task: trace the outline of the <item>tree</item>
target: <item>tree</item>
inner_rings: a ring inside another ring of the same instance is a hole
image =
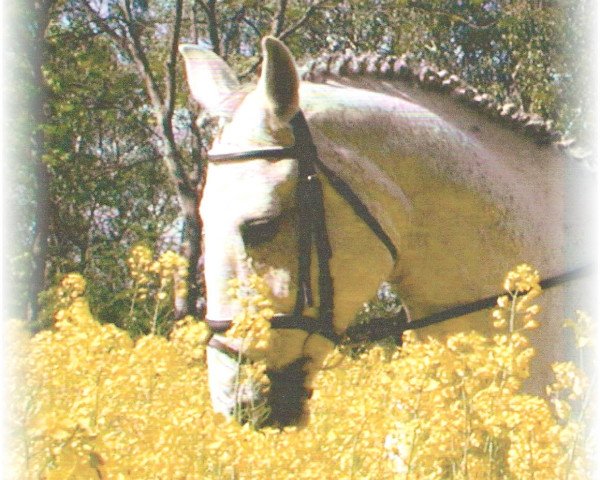
[[[12,233],[20,244],[24,243],[28,245],[27,251],[13,247],[11,254],[21,259],[17,266],[25,265],[28,274],[21,276],[22,286],[26,293],[22,301],[24,308],[19,312],[29,319],[37,317],[38,307],[37,297],[44,287],[46,274],[50,212],[49,189],[51,179],[49,170],[43,160],[45,149],[45,135],[43,127],[47,120],[47,84],[43,72],[43,66],[47,58],[46,32],[53,16],[60,7],[60,0],[35,0],[22,5],[10,4],[12,19],[19,22],[12,33],[15,47],[10,67],[13,73],[11,88],[14,95],[11,99],[10,114],[16,119],[10,129],[15,135],[12,153],[17,163],[17,174],[12,174],[10,178],[12,187],[9,196],[9,201],[19,199],[18,203],[23,207],[18,213],[28,219],[26,228],[16,227]],[[24,181],[25,185],[14,186],[16,182]],[[17,305],[13,304],[8,307],[13,311]]]
[[[198,213],[198,188],[202,173],[202,163],[196,149],[191,173],[186,168],[185,155],[176,141],[174,120],[178,85],[177,64],[183,14],[183,0],[175,0],[173,4],[159,2],[154,10],[150,10],[145,1],[103,2],[99,4],[90,0],[78,2],[87,17],[91,28],[106,35],[117,49],[126,65],[135,71],[143,85],[145,96],[153,117],[154,129],[160,140],[160,153],[176,192],[180,208],[185,221],[185,237],[186,255],[189,262],[189,276],[192,286],[197,286],[197,268],[200,255],[200,241],[201,223]],[[180,314],[194,310],[198,297],[198,288],[190,288],[186,308]],[[159,43],[163,48],[157,49],[154,43]],[[195,137],[200,142],[199,136]]]
[[[428,23],[422,34],[414,37],[415,45],[412,49],[418,58],[433,62],[458,74],[472,85],[506,103],[511,102],[529,112],[537,113],[555,122],[557,128],[570,134],[582,135],[589,127],[589,121],[582,113],[590,91],[582,88],[581,81],[591,76],[588,62],[582,61],[582,53],[586,51],[589,38],[589,19],[593,17],[593,4],[589,1],[561,0],[467,0],[463,1],[437,0],[432,1],[408,0],[402,4]]]
[[[66,10],[69,20],[67,28],[57,23],[50,27],[48,38],[50,57],[44,68],[49,85],[49,120],[45,127],[46,137],[45,163],[52,173],[51,193],[52,211],[49,245],[51,260],[48,271],[49,279],[56,279],[67,272],[78,271],[88,278],[91,300],[100,318],[117,318],[118,305],[124,300],[116,293],[126,288],[126,276],[123,271],[127,252],[134,243],[141,241],[155,244],[172,223],[176,213],[170,200],[172,195],[167,182],[160,180],[166,177],[155,135],[149,124],[151,114],[146,107],[142,88],[136,86],[137,77],[114,62],[111,44],[101,34],[89,30],[81,18]]]
[[[88,20],[91,29],[105,35],[120,54],[122,67],[134,71],[142,83],[146,100],[152,113],[154,133],[159,137],[160,154],[168,172],[170,181],[176,192],[180,209],[184,220],[184,252],[189,264],[188,277],[191,281],[186,306],[179,312],[180,316],[188,312],[195,312],[199,294],[198,262],[200,257],[201,220],[198,214],[199,194],[202,186],[203,174],[202,150],[205,143],[196,122],[197,115],[193,106],[186,110],[192,113],[186,126],[177,125],[176,116],[177,98],[181,91],[181,73],[178,69],[178,47],[184,26],[184,10],[186,6],[182,0],[172,2],[156,2],[151,9],[147,3],[128,0],[121,2],[109,1],[98,5],[90,0],[79,3],[82,12]],[[224,14],[233,11],[233,16],[222,23],[217,14],[215,1],[193,1],[191,7],[192,25],[187,25],[197,39],[205,32],[213,43],[213,49],[224,57],[240,54],[248,39],[244,33],[251,29],[257,40],[262,35],[261,30],[265,12],[271,16],[270,27],[271,33],[284,37],[291,35],[303,26],[324,2],[320,1],[312,2],[297,19],[288,25],[286,21],[288,2],[281,0],[276,5],[276,9],[272,14],[267,5],[227,2]],[[188,127],[194,142],[187,151],[177,138],[177,132]],[[255,59],[248,72],[253,71],[259,64]],[[241,20],[247,27],[241,29],[237,26]],[[200,10],[204,13],[204,22],[200,18]],[[259,23],[253,23],[257,17]]]

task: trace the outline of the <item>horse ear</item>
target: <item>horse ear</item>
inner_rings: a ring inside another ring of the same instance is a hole
[[[240,85],[234,73],[224,60],[213,52],[201,46],[188,44],[179,45],[179,50],[185,61],[188,84],[193,97],[202,106],[212,115],[219,116],[231,116],[232,104],[236,104],[235,97]]]
[[[258,87],[262,89],[266,97],[269,106],[278,117],[286,121],[290,120],[299,109],[299,80],[294,60],[291,53],[288,49],[280,40],[270,36],[264,38],[262,42],[263,60],[261,75],[259,82]]]

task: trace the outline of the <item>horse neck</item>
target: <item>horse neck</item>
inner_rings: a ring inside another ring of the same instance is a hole
[[[355,88],[359,86],[374,88],[382,83],[372,82],[365,84],[345,80],[346,85],[342,87],[308,84],[303,85],[303,105],[324,163],[354,188],[384,225],[390,217],[409,217],[414,210],[416,198],[437,195],[430,180],[467,189],[492,204],[508,210],[519,209],[525,223],[540,217],[540,210],[557,201],[563,186],[565,160],[553,147],[535,145],[531,140],[515,132],[497,125],[437,94],[418,91],[408,98],[406,93],[392,88],[386,83],[386,93]],[[397,236],[393,223],[385,226],[392,237]],[[390,215],[389,208],[397,210]]]
[[[386,84],[386,94],[356,88],[348,82],[342,86],[304,84],[301,93],[303,106],[323,163],[345,181],[360,198],[397,246],[402,267],[396,270],[396,275],[407,275],[406,285],[418,270],[423,275],[412,283],[426,283],[428,288],[413,292],[425,304],[437,301],[453,302],[460,299],[442,285],[441,281],[458,286],[461,281],[453,271],[460,265],[464,276],[480,279],[482,290],[471,294],[494,293],[503,274],[518,262],[529,261],[550,275],[564,270],[565,230],[585,232],[586,218],[572,219],[565,197],[565,176],[586,178],[580,167],[564,158],[549,146],[540,146],[520,134],[440,101],[436,111],[428,108],[436,98],[418,98],[414,92],[409,102],[406,94]],[[429,280],[432,275],[441,279],[439,289]],[[481,258],[486,258],[486,268],[481,268]],[[579,239],[586,234],[577,233]]]

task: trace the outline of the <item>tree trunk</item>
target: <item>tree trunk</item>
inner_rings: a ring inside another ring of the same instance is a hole
[[[43,131],[43,127],[47,120],[47,87],[42,70],[45,58],[45,35],[50,19],[50,11],[56,0],[34,2],[34,32],[32,36],[31,55],[31,77],[37,96],[32,111],[32,119],[34,127],[31,133],[30,160],[34,168],[35,184],[36,191],[33,239],[31,251],[32,263],[31,279],[29,289],[26,308],[26,319],[33,323],[37,318],[39,310],[38,296],[46,288],[46,267],[48,252],[48,239],[50,228],[50,185],[51,175],[43,159],[45,148],[45,139]]]
[[[197,305],[201,292],[198,271],[201,252],[201,220],[199,214],[199,190],[196,185],[198,180],[187,175],[183,168],[183,162],[173,134],[172,125],[172,116],[167,114],[162,117],[160,135],[163,140],[163,158],[169,172],[171,180],[176,190],[179,204],[184,221],[182,248],[181,252],[188,261],[188,294],[187,299],[175,299],[175,318],[181,318],[188,314],[197,315]],[[203,177],[200,172],[199,178]]]
[[[176,193],[185,224],[182,252],[189,262],[188,275],[189,293],[187,299],[175,299],[176,318],[180,318],[187,314],[196,314],[196,306],[201,290],[197,282],[200,251],[201,226],[198,211],[199,192],[197,187],[198,179],[192,179],[185,170],[183,159],[175,138],[173,126],[177,88],[177,71],[178,47],[181,31],[183,8],[183,0],[176,0],[173,6],[173,23],[168,56],[164,66],[165,78],[163,87],[157,80],[159,76],[148,58],[148,47],[144,43],[131,12],[131,3],[127,0],[121,10],[124,22],[127,27],[127,36],[115,29],[102,18],[89,0],[85,0],[82,4],[91,20],[112,39],[123,54],[130,57],[142,81],[150,104],[154,110],[158,136],[161,142],[161,155]],[[215,1],[211,0],[207,3],[199,2],[209,16],[216,18]],[[218,39],[216,30],[210,38],[218,45]],[[197,0],[193,6],[197,10]]]
[[[175,318],[181,318],[188,314],[195,316],[199,314],[198,302],[202,295],[200,272],[201,243],[201,224],[197,214],[191,214],[185,211],[182,247],[182,253],[188,261],[188,293],[186,298],[176,302]]]
[[[48,239],[50,228],[50,195],[49,191],[50,175],[47,167],[42,160],[42,156],[44,140],[42,132],[34,134],[34,144],[31,157],[35,165],[36,191],[34,225],[34,236],[31,250],[32,264],[32,269],[26,309],[26,317],[28,321],[35,322],[39,311],[38,296],[46,288],[46,267],[48,251]]]

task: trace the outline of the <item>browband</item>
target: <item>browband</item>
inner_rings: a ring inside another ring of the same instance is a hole
[[[298,154],[298,149],[294,146],[290,147],[280,147],[276,148],[252,150],[237,152],[218,154],[208,154],[208,160],[211,162],[234,161],[246,160],[258,158],[272,159],[291,158],[295,158]]]

